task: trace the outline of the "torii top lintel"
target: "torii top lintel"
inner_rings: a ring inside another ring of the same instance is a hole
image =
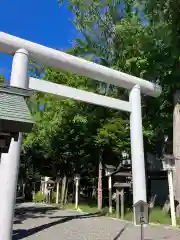
[[[135,85],[140,85],[142,93],[150,96],[157,97],[161,94],[161,87],[150,82],[137,77],[132,76],[128,74],[102,66],[86,60],[68,54],[63,52],[34,43],[11,35],[1,32],[0,33],[0,52],[6,53],[13,56],[16,51],[22,48],[26,49],[29,53],[30,58],[36,61],[45,65],[67,71],[73,73],[75,73],[81,76],[86,76],[96,80],[131,90]]]

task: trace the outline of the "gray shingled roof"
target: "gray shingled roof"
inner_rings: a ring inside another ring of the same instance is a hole
[[[33,123],[32,117],[25,100],[23,92],[17,91],[17,93],[16,93],[10,89],[4,88],[0,88],[0,131],[21,132],[28,132],[30,131],[32,127],[34,122]]]

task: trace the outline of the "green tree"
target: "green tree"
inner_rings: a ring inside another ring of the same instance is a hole
[[[3,84],[4,82],[4,77],[1,73],[0,75],[0,84]]]
[[[156,17],[152,18],[155,14],[146,11],[142,4],[138,6],[138,1],[93,1],[87,9],[87,1],[69,0],[69,6],[75,15],[75,24],[81,32],[82,37],[76,40],[75,53],[86,57],[90,55],[93,60],[97,60],[101,63],[114,68],[134,75],[140,77],[145,78],[156,83],[160,83],[163,89],[163,93],[158,99],[154,99],[146,97],[143,98],[143,109],[144,131],[146,137],[146,141],[150,150],[161,154],[160,148],[156,143],[162,142],[163,135],[172,129],[172,94],[176,88],[179,88],[179,82],[177,77],[179,73],[179,54],[177,50],[172,47],[172,39],[169,28],[169,23],[163,20],[158,22]],[[124,98],[124,91],[113,86],[105,86],[112,91],[109,95]],[[161,8],[159,3],[156,8],[151,7],[151,10],[160,11],[166,7]],[[167,10],[159,14],[163,15],[163,19],[167,18]],[[150,0],[147,5],[150,4]]]
[[[163,138],[165,134],[169,135],[172,130],[173,95],[179,87],[179,35],[179,24],[177,20],[179,15],[179,3],[174,0],[163,1],[159,0],[155,1],[94,1],[93,2],[87,1],[69,0],[70,9],[75,13],[75,24],[80,31],[82,36],[74,42],[77,44],[73,50],[76,55],[82,56],[122,71],[130,73],[136,76],[142,77],[161,85],[163,91],[161,96],[157,99],[148,98],[143,96],[143,121],[145,141],[145,150],[153,152],[159,156],[162,154],[161,147],[163,143]],[[113,86],[107,86],[104,88],[112,90],[108,94],[123,98],[127,97],[126,91],[123,91]],[[111,134],[107,134],[106,124],[97,132],[102,133],[106,138],[98,139],[98,143],[104,144],[112,138]],[[113,139],[115,138],[113,133]],[[112,119],[116,116],[115,114]]]
[[[162,22],[154,24],[147,13],[142,16],[142,10],[135,6],[135,1],[126,1],[126,3],[115,1],[91,1],[84,1],[74,0],[69,2],[70,9],[75,13],[75,25],[81,33],[82,37],[75,40],[75,47],[67,52],[101,63],[101,64],[138,76],[145,78],[156,83],[160,83],[163,88],[163,95],[158,99],[154,99],[143,96],[143,121],[146,150],[161,154],[158,143],[162,141],[162,136],[167,132],[172,125],[172,103],[171,99],[174,88],[178,86],[177,78],[179,69],[175,69],[175,61],[177,64],[177,59],[172,56],[171,39],[167,33],[168,26]],[[80,171],[85,174],[95,174],[100,154],[102,153],[103,161],[109,161],[109,159],[115,159],[114,164],[117,164],[121,158],[120,152],[123,150],[130,151],[129,142],[129,128],[128,115],[120,112],[105,108],[89,105],[71,100],[43,94],[36,94],[31,99],[30,104],[35,118],[37,122],[33,132],[27,136],[24,142],[24,149],[28,152],[32,152],[32,148],[37,150],[33,152],[41,153],[45,161],[47,168],[50,169],[52,174],[56,174],[56,169],[63,169],[69,175],[76,171]],[[55,82],[90,91],[110,96],[127,100],[128,92],[114,86],[100,83],[86,78],[48,68],[42,70],[40,65],[36,74],[44,73],[45,79],[51,79]],[[38,160],[39,168],[43,169]],[[40,111],[40,106],[43,106],[43,111]]]
[[[173,0],[168,0],[164,1],[158,0],[153,0],[149,1],[135,1],[136,3],[147,15],[151,24],[152,25],[159,26],[159,30],[163,25],[165,29],[162,36],[166,39],[166,52],[164,52],[165,59],[163,59],[162,69],[164,70],[165,75],[159,80],[162,86],[164,91],[161,98],[163,100],[163,104],[161,104],[161,108],[163,106],[165,115],[168,116],[171,121],[166,123],[166,126],[172,129],[172,121],[173,123],[173,152],[175,159],[175,164],[176,170],[174,174],[175,192],[175,198],[177,205],[176,212],[178,217],[180,217],[180,190],[179,183],[180,179],[179,176],[180,168],[180,164],[179,160],[180,156],[179,140],[180,134],[179,126],[178,122],[180,121],[179,110],[179,90],[180,86],[179,79],[180,71],[179,66],[180,62],[179,57],[180,53],[179,49],[180,39],[180,25],[178,20],[179,14],[180,5],[179,1]],[[168,64],[167,69],[163,66],[166,61]],[[173,96],[175,100],[173,104]],[[173,114],[173,122],[172,119],[172,112]],[[174,112],[173,110],[173,106],[174,104]]]

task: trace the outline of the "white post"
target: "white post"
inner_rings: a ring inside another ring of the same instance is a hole
[[[170,206],[171,216],[172,226],[176,226],[176,218],[175,207],[174,198],[174,194],[173,179],[173,172],[172,170],[168,170],[168,180],[169,190]]]
[[[12,228],[14,213],[14,209],[16,198],[16,190],[18,175],[21,146],[22,135],[20,132],[19,134],[18,142],[13,139],[12,138],[8,154],[4,152],[1,156],[0,167],[0,193],[1,191],[0,200],[0,239],[7,240],[12,240]],[[28,88],[28,52],[23,49],[19,49],[15,54],[13,60],[11,77],[10,81],[10,85],[12,86],[24,88]]]
[[[77,209],[78,208],[79,200],[79,182],[80,178],[78,177],[76,177],[75,180],[76,187],[75,198],[75,208]]]
[[[119,200],[120,196],[120,193],[118,188],[116,188],[116,218],[119,218],[120,216],[120,208],[119,210],[120,204],[120,198]]]
[[[146,186],[145,169],[144,156],[143,137],[142,122],[141,101],[141,94],[140,87],[139,85],[135,85],[131,91],[129,96],[131,105],[132,111],[130,115],[130,122],[131,144],[131,151],[132,169],[133,191],[133,204],[137,203],[140,200],[147,202],[146,195]],[[137,218],[134,218],[134,222],[135,220]]]
[[[60,203],[59,202],[59,186],[60,178],[58,176],[57,180],[56,191],[56,204]]]
[[[122,190],[120,192],[121,206],[121,217],[123,220],[124,216],[124,190],[122,187]]]
[[[111,175],[108,176],[108,180],[109,194],[109,213],[112,213],[112,179]]]

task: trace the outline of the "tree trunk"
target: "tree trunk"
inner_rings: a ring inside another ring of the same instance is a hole
[[[108,178],[108,183],[109,197],[109,213],[112,214],[112,179],[111,174]]]
[[[100,157],[99,164],[99,168],[98,183],[98,209],[101,210],[102,210],[102,161]]]
[[[92,197],[91,195],[92,199],[96,199],[97,195],[96,191],[97,193],[96,189],[97,191],[97,186],[95,184],[95,179],[93,177],[93,182],[92,193]]]
[[[175,194],[175,199],[176,211],[177,217],[180,217],[180,91],[177,91],[175,94],[174,99],[174,103],[173,122],[173,152],[175,159],[175,167],[176,171],[174,172],[174,176]]]
[[[75,186],[76,186],[75,197],[75,207],[77,210],[79,203],[79,179],[76,179]]]
[[[68,199],[68,192],[69,180],[68,179],[66,180],[65,193],[64,204],[66,204]]]
[[[61,206],[64,206],[65,197],[66,185],[67,179],[66,174],[63,178],[62,183],[61,196]]]

